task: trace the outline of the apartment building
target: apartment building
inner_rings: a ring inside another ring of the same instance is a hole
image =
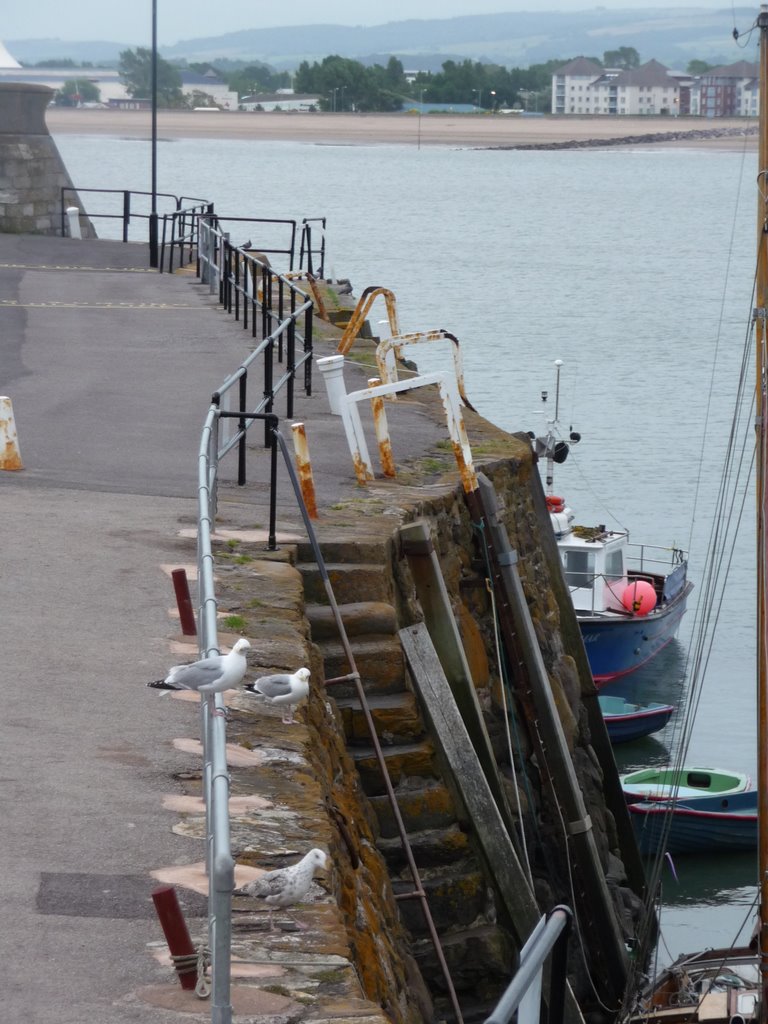
[[[616,115],[621,116],[696,115],[710,117],[755,116],[757,112],[757,66],[746,61],[713,69],[698,77],[672,71],[653,59],[633,70],[607,69],[586,58],[579,57],[557,69],[552,79],[552,113],[563,115]]]

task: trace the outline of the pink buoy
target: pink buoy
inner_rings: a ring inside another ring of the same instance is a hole
[[[640,580],[629,584],[624,590],[622,596],[622,605],[629,611],[640,616],[647,615],[655,608],[657,601],[655,589],[649,582]]]

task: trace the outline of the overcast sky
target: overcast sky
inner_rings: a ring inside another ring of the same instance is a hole
[[[444,18],[470,14],[544,10],[593,10],[597,5],[578,0],[399,0],[390,0],[384,5],[364,0],[294,0],[285,6],[264,0],[225,0],[215,4],[192,0],[157,0],[159,46],[170,45],[180,40],[212,36],[251,28],[314,24],[371,25],[397,20]],[[84,41],[109,41],[146,46],[151,40],[152,0],[47,0],[2,0],[1,41],[28,39],[58,39]],[[667,5],[658,0],[645,4],[638,0],[607,0],[602,6],[609,9],[688,8],[713,9],[721,5],[694,0],[673,0]]]

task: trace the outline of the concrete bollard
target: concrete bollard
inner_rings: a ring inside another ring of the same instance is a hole
[[[82,233],[80,223],[80,211],[78,207],[74,206],[69,206],[66,210],[67,221],[69,237],[75,239],[82,239]]]
[[[336,355],[328,357],[317,359],[317,366],[323,376],[329,400],[331,413],[335,415],[341,415],[343,401],[346,396],[346,390],[343,377],[344,361],[344,355]]]
[[[21,459],[11,400],[8,396],[0,396],[0,470],[20,470],[24,468]]]

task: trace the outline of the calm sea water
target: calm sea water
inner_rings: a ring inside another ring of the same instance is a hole
[[[350,278],[356,293],[373,284],[395,291],[402,331],[446,328],[462,341],[468,396],[484,415],[506,429],[544,431],[543,389],[554,395],[554,359],[562,359],[560,422],[581,432],[583,440],[556,474],[556,491],[565,495],[580,522],[629,527],[634,541],[689,547],[693,581],[701,578],[750,303],[755,251],[755,154],[690,150],[503,152],[395,147],[340,147],[252,141],[161,141],[158,148],[158,189],[212,200],[220,216],[328,217],[328,274]],[[750,503],[744,540],[738,548],[687,761],[755,772],[752,531]],[[748,916],[753,896],[754,858],[682,860],[666,878],[662,959],[688,949],[728,942]],[[149,143],[62,135],[55,139],[76,187],[149,189]],[[636,698],[685,703],[686,655],[695,612],[692,605],[678,639],[648,668],[614,690]],[[663,734],[616,750],[623,769],[664,761],[678,739],[673,721]],[[447,351],[415,354],[425,370],[449,364]]]

